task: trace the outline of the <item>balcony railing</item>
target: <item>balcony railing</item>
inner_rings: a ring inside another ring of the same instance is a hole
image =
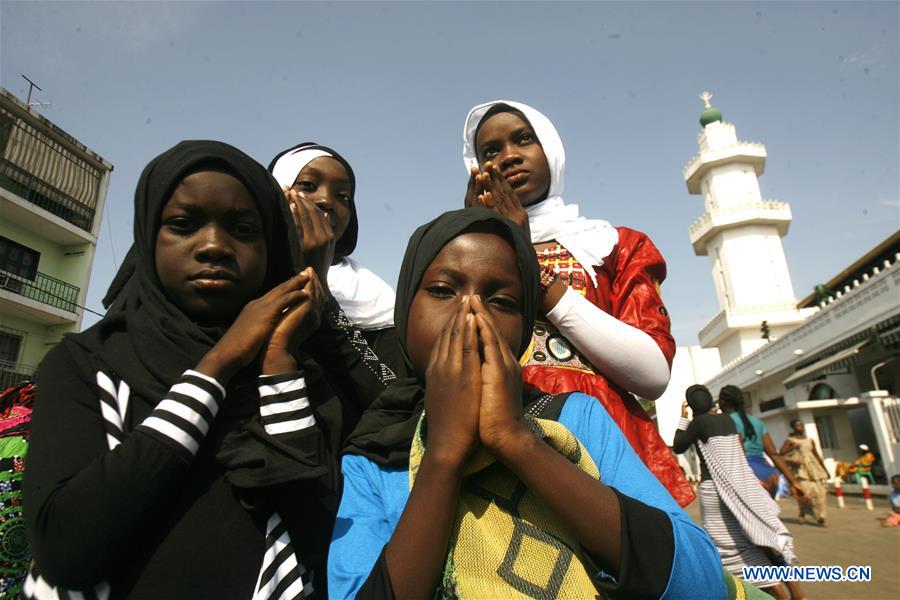
[[[16,114],[0,106],[0,185],[39,207],[90,233],[94,219],[103,181],[104,166],[92,163],[74,149],[74,141],[64,139],[66,135],[59,132],[52,134],[53,127],[29,114]]]
[[[88,232],[91,232],[95,209],[58,190],[41,179],[19,167],[6,159],[0,158],[0,185],[33,204]]]
[[[0,392],[1,392],[24,381],[33,380],[36,367],[29,365],[0,360]]]
[[[76,304],[80,290],[79,288],[70,284],[39,272],[34,280],[29,279],[0,269],[0,289],[12,292],[20,295],[73,313],[77,311],[78,305]]]

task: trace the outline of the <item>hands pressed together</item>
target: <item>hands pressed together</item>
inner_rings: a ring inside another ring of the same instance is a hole
[[[326,296],[316,273],[310,266],[245,306],[229,329],[197,366],[197,370],[214,378],[224,384],[238,371],[260,357],[262,365],[261,374],[274,374],[296,370],[297,364],[292,352],[319,327],[321,312]]]
[[[530,239],[530,230],[528,216],[516,193],[495,163],[488,161],[481,172],[477,167],[471,167],[469,180],[465,199],[465,207],[482,206],[489,208],[506,217],[521,227]]]
[[[246,305],[220,341],[201,361],[196,369],[225,383],[238,371],[259,358],[263,375],[295,371],[298,365],[292,353],[319,328],[323,305],[330,294],[325,276],[334,258],[336,239],[326,213],[294,190],[285,187],[284,192],[294,220],[307,268]]]
[[[478,296],[464,296],[457,311],[440,333],[433,348],[426,374],[425,410],[428,427],[427,451],[451,468],[462,469],[466,460],[480,445],[502,459],[504,449],[532,435],[523,418],[521,369],[515,356],[497,330],[490,314]]]

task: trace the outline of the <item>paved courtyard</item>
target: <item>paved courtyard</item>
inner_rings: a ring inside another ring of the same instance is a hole
[[[803,524],[799,521],[796,503],[792,498],[780,500],[783,521],[794,536],[797,554],[802,565],[838,565],[844,568],[851,566],[871,566],[873,581],[865,583],[837,582],[803,583],[802,588],[811,600],[897,600],[900,596],[900,528],[882,528],[879,521],[890,512],[885,497],[874,498],[875,510],[870,512],[865,507],[863,499],[858,496],[845,496],[846,508],[838,509],[836,496],[830,495],[828,499],[829,529],[810,524]],[[701,523],[699,501],[695,501],[686,510],[697,523]]]

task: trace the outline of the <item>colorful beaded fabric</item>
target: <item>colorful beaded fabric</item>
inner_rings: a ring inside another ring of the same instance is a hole
[[[28,441],[34,385],[28,382],[6,390],[0,397],[0,599],[17,597],[28,570],[30,555],[26,542],[22,509],[21,489]]]

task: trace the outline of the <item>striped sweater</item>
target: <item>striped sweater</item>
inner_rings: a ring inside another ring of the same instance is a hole
[[[251,415],[229,406],[224,388],[214,379],[188,369],[161,400],[152,401],[132,394],[128,384],[100,367],[87,382],[88,357],[79,356],[73,344],[62,343],[49,354],[40,368],[31,448],[25,482],[28,534],[35,562],[23,589],[29,598],[237,598],[258,600],[309,596],[317,586],[297,547],[309,539],[329,536],[333,517],[312,499],[317,481],[279,491],[280,500],[293,508],[310,511],[301,530],[290,529],[277,510],[254,506],[254,497],[237,493],[214,455],[225,435],[240,428]],[[327,468],[333,468],[334,452],[317,423],[317,412],[334,413],[334,397],[312,406],[302,371],[258,378],[258,419],[267,435],[290,447],[304,448]],[[323,563],[309,566],[323,572]]]

